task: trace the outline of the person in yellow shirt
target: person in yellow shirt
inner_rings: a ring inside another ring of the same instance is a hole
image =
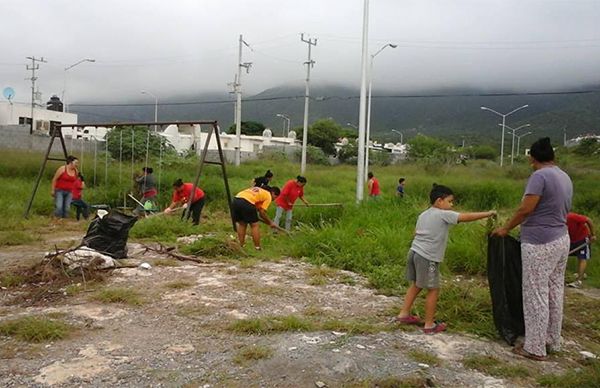
[[[239,243],[243,247],[245,243],[247,225],[250,223],[252,239],[256,250],[260,250],[260,231],[258,223],[259,219],[266,224],[275,229],[281,229],[274,223],[269,218],[266,212],[270,204],[280,193],[279,188],[275,187],[264,186],[262,187],[252,187],[242,191],[237,194],[232,202],[231,210],[236,227]]]

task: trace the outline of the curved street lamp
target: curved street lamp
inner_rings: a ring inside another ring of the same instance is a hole
[[[66,112],[68,111],[68,107],[65,99],[67,82],[67,71],[76,66],[82,63],[87,62],[92,62],[92,63],[96,61],[95,59],[85,58],[71,65],[64,68],[64,78],[63,89],[61,97],[62,103],[63,101],[64,111]]]
[[[530,127],[530,124],[525,124],[516,128],[512,128],[506,125],[505,127],[510,131],[508,132],[512,132],[511,154],[511,166],[513,165],[514,161],[514,154],[515,150],[514,149],[515,141],[516,131],[523,128]]]
[[[403,133],[397,130],[393,129],[391,129],[391,131],[396,133],[400,135],[400,143],[403,144]]]
[[[155,103],[154,118],[155,123],[157,122],[158,122],[158,97],[154,94],[145,90],[143,90],[142,89],[141,94],[148,95],[154,98],[155,99]],[[155,124],[154,127],[154,131],[156,134],[157,130],[157,125]]]
[[[289,134],[290,129],[291,125],[291,121],[290,117],[284,114],[277,113],[276,116],[281,118],[284,120],[283,135],[285,137],[287,137]],[[287,129],[286,126],[286,122],[287,124]]]
[[[502,124],[501,122],[502,127],[501,150],[500,163],[500,167],[504,166],[503,165],[504,149],[504,137],[506,125],[506,117],[520,110],[528,107],[529,105],[527,104],[522,106],[521,106],[509,112],[510,113],[503,114],[492,109],[481,105],[480,109],[483,110],[489,111],[497,115],[502,117]]]
[[[387,43],[381,47],[378,51],[371,55],[370,59],[369,76],[369,81],[367,103],[367,119],[366,128],[365,151],[365,166],[364,170],[365,176],[365,182],[368,178],[369,162],[369,151],[370,131],[371,113],[372,91],[373,72],[373,68],[374,58],[385,49],[388,47],[393,48],[397,48],[397,44]]]

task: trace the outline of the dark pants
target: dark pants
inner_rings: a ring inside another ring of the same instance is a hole
[[[201,212],[205,203],[205,198],[203,198],[191,204],[190,208],[188,210],[187,219],[189,219],[191,214],[193,226],[194,225],[198,225],[200,220]]]
[[[80,199],[76,199],[78,200],[72,200],[70,204],[76,207],[76,217],[79,221],[82,214],[86,221],[89,217],[90,210],[89,205],[82,200]]]

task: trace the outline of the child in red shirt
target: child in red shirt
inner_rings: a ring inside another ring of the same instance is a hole
[[[85,189],[85,183],[83,175],[79,173],[73,185],[72,191],[72,198],[71,205],[76,206],[76,218],[79,222],[81,215],[87,220],[89,217],[89,205],[83,201],[82,196],[82,190]]]
[[[173,212],[176,207],[186,207],[189,200],[192,195],[193,183],[184,183],[181,178],[174,182],[173,186],[174,190],[171,204],[163,212],[167,214]],[[188,210],[188,220],[191,214],[193,225],[198,225],[200,220],[201,212],[205,203],[205,193],[198,187],[196,187],[190,207]]]
[[[568,284],[569,287],[580,288],[585,275],[585,271],[587,264],[587,260],[591,259],[591,243],[596,240],[593,223],[590,218],[580,214],[571,212],[567,214],[567,224],[569,235],[571,241],[570,246],[570,255],[578,257],[578,262],[577,279],[573,282]]]
[[[368,175],[369,181],[368,179],[369,196],[374,199],[375,199],[379,198],[380,194],[380,190],[379,183],[377,179],[372,172],[369,172]]]

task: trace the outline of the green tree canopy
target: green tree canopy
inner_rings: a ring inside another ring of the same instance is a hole
[[[261,136],[263,132],[266,128],[264,124],[254,121],[241,121],[241,133],[246,135],[257,136]],[[236,134],[236,124],[232,124],[228,129],[227,133],[232,134]]]
[[[146,149],[148,149],[149,156],[158,157],[161,152],[161,146],[163,155],[175,153],[175,151],[167,139],[145,126],[136,126],[134,127],[129,126],[125,127],[116,127],[107,132],[106,137],[108,150],[112,158],[118,160],[131,160],[133,154],[133,159],[140,162],[146,158]]]
[[[451,153],[449,144],[441,140],[420,134],[411,139],[408,143],[410,147],[409,154],[410,158],[419,159],[424,158],[445,160]]]
[[[342,132],[342,127],[332,119],[319,119],[310,126],[308,132],[308,144],[321,148],[326,155],[336,155],[335,144],[341,136]],[[298,138],[302,140],[303,129],[299,127],[297,134]]]

